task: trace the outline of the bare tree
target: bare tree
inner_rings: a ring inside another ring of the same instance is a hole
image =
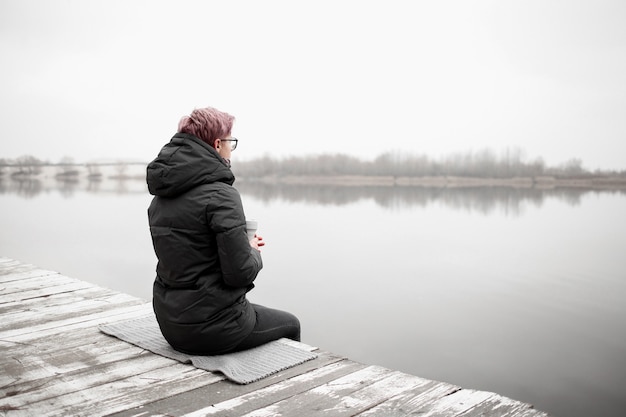
[[[88,173],[88,178],[91,180],[96,180],[101,178],[102,174],[100,168],[97,164],[93,164],[91,163],[86,165],[86,166]]]
[[[74,159],[68,156],[63,156],[58,165],[58,170],[57,177],[76,177],[79,173],[75,166]]]
[[[116,163],[117,178],[122,179],[120,178],[124,178],[124,176],[128,168],[128,166],[126,163],[122,162],[121,162],[117,164]]]
[[[41,166],[42,162],[38,159],[33,156],[29,155],[24,155],[16,158],[16,166],[18,167],[18,171],[14,174],[20,174],[29,176],[36,175],[40,174],[42,170]]]

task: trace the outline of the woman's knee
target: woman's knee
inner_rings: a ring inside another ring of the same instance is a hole
[[[289,312],[258,305],[253,305],[257,314],[257,326],[255,327],[255,331],[271,329],[280,330],[281,336],[300,341],[301,327],[299,319],[293,314]]]

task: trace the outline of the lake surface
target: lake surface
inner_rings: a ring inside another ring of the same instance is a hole
[[[249,298],[254,302],[291,311],[301,319],[305,342],[356,360],[474,389],[492,391],[531,404],[556,416],[622,416],[626,406],[626,193],[614,191],[514,189],[510,188],[442,189],[435,188],[275,186],[238,182],[247,216],[258,220],[266,245],[262,252],[265,265]],[[9,257],[150,300],[155,265],[145,212],[151,199],[141,181],[60,184],[14,183],[6,179],[0,182],[0,256]]]

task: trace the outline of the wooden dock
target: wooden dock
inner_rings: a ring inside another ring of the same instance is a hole
[[[466,389],[447,383],[429,380],[380,367],[362,364],[329,352],[317,350],[318,358],[247,385],[239,385],[226,380],[221,374],[204,371],[152,353],[100,332],[97,325],[138,317],[151,311],[151,304],[147,301],[6,258],[0,258],[0,416],[265,416],[476,416],[547,417],[546,413],[534,409],[529,405],[489,392]]]

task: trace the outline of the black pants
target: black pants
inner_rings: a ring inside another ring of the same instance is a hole
[[[298,319],[293,314],[283,311],[269,308],[256,304],[252,304],[256,314],[256,324],[251,334],[238,345],[234,350],[237,351],[248,349],[285,337],[293,340],[300,341],[300,324]]]

